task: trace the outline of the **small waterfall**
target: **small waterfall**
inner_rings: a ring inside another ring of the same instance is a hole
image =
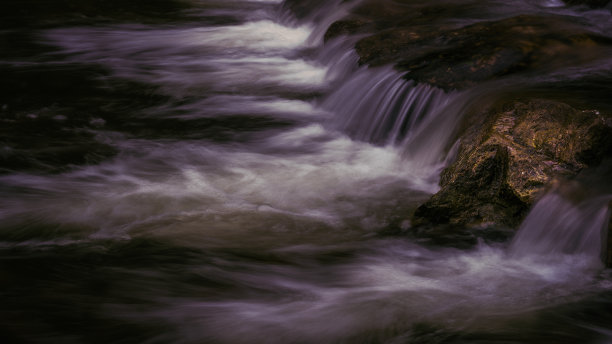
[[[599,263],[606,242],[608,222],[610,218],[608,203],[612,198],[610,195],[597,197],[585,200],[576,204],[566,199],[557,192],[551,192],[538,201],[522,224],[511,245],[510,251],[514,256],[538,255],[545,255],[552,256],[561,254],[572,255],[584,255]]]
[[[331,113],[328,125],[334,129],[345,133],[354,139],[380,145],[399,146],[405,153],[405,158],[414,164],[429,168],[433,166],[437,168],[444,164],[448,157],[454,142],[456,131],[469,99],[465,97],[457,97],[458,92],[447,93],[443,90],[432,86],[405,80],[402,74],[389,66],[376,68],[358,67],[358,57],[353,48],[359,36],[343,36],[331,40],[322,45],[316,60],[327,67],[326,79],[327,85],[332,91],[318,106]],[[311,47],[321,45],[326,31],[333,22],[345,16],[360,1],[334,0],[330,1],[312,0],[303,1],[285,0],[279,8],[278,19],[286,25],[310,25],[314,28],[305,43]]]
[[[321,107],[335,114],[329,123],[336,129],[344,132],[355,139],[382,145],[398,145],[405,150],[407,158],[422,165],[434,165],[443,161],[454,139],[454,134],[467,104],[467,97],[459,97],[459,92],[447,93],[433,86],[406,81],[400,73],[389,67],[380,68],[362,68],[322,102]]]
[[[344,131],[354,138],[359,140],[382,144],[396,144],[402,141],[412,129],[422,122],[425,117],[437,111],[446,104],[448,99],[443,91],[427,85],[416,85],[412,82],[405,81],[399,73],[389,68],[384,68],[379,70],[363,69],[325,100],[322,106],[336,114],[332,121],[337,129]]]

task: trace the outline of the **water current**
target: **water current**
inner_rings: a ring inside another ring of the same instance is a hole
[[[470,249],[429,246],[413,238],[383,234],[390,228],[410,228],[409,214],[438,190],[439,172],[453,157],[457,128],[466,107],[479,95],[469,91],[447,91],[407,80],[389,66],[370,68],[358,65],[352,36],[322,42],[326,28],[356,4],[340,0],[315,3],[320,8],[298,15],[279,1],[195,0],[178,10],[183,19],[172,22],[139,20],[101,21],[95,25],[69,22],[30,29],[25,36],[43,49],[35,55],[3,54],[2,68],[15,78],[29,78],[39,99],[54,98],[43,105],[19,101],[19,89],[2,105],[7,139],[0,142],[5,166],[0,177],[0,331],[7,342],[42,343],[524,343],[612,343],[612,277],[600,261],[609,215],[609,193],[576,201],[554,190],[538,202],[511,242],[482,242]],[[583,13],[552,0],[535,4],[517,0],[511,11],[567,11],[567,15],[579,16]],[[609,18],[605,11],[583,10],[600,18]],[[54,92],[53,80],[68,80]],[[23,111],[7,116],[12,107],[22,106]]]

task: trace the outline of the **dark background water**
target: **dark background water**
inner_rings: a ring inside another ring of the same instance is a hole
[[[410,94],[412,88],[391,68],[360,70],[348,43],[321,44],[325,27],[351,9],[351,2],[303,3],[302,8],[271,1],[2,1],[0,12],[0,337],[6,343],[289,343],[353,342],[358,343],[605,343],[612,340],[612,281],[594,253],[530,252],[516,254],[507,242],[484,242],[466,249],[433,246],[415,239],[392,235],[410,226],[405,217],[434,192],[446,151],[423,145],[423,158],[407,159],[403,147],[352,135],[345,122],[365,133],[372,122],[353,119],[355,95],[378,102],[365,80]],[[422,116],[439,116],[448,104],[461,104],[469,94],[415,91],[431,109]],[[597,73],[581,91],[595,89],[603,94],[608,80]],[[450,142],[452,129],[443,126],[432,135]],[[535,85],[544,93],[565,94],[567,85],[551,88]],[[490,2],[496,16],[508,7]],[[398,107],[383,103],[393,117]]]

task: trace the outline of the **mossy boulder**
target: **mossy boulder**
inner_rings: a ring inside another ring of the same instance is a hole
[[[468,121],[472,123],[461,138],[461,144],[456,161],[445,169],[441,176],[441,190],[416,210],[412,220],[414,226],[449,224],[458,227],[484,226],[491,224],[515,228],[524,217],[528,209],[540,193],[555,180],[574,177],[583,168],[595,164],[612,150],[612,128],[606,125],[606,121],[597,111],[580,111],[560,102],[544,100],[532,100],[525,102],[515,101],[498,106],[484,114],[469,117]]]

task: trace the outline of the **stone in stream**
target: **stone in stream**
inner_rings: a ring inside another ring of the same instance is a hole
[[[560,18],[521,15],[491,23],[487,22],[474,24],[467,27],[437,30],[414,28],[395,29],[382,32],[360,40],[356,46],[362,64],[379,65],[394,62],[399,70],[406,72],[405,78],[433,85],[445,89],[463,89],[485,81],[513,74],[544,72],[565,67],[584,64],[597,59],[602,53],[602,48],[611,46],[609,39],[589,33],[579,26]]]
[[[597,33],[588,24],[562,16],[546,15],[521,15],[508,18],[477,22],[463,26],[441,20],[448,16],[466,17],[466,22],[470,22],[470,16],[486,15],[483,9],[473,4],[414,4],[406,1],[394,3],[384,2],[377,4],[367,1],[354,10],[350,16],[331,25],[324,37],[328,40],[343,34],[361,34],[365,36],[356,43],[355,49],[359,56],[359,64],[375,66],[393,64],[397,69],[406,73],[404,78],[446,89],[464,89],[482,82],[510,75],[542,73],[589,63],[608,56],[607,50],[612,46],[612,40]]]
[[[605,156],[612,152],[612,130],[601,115],[595,111],[579,111],[561,102],[534,99],[526,102],[514,101],[496,107],[485,115],[469,116],[466,122],[472,123],[462,137],[457,160],[443,171],[441,177],[441,190],[416,210],[412,220],[414,226],[440,225],[448,224],[459,227],[474,227],[490,225],[503,225],[514,228],[518,225],[538,195],[556,180],[572,178],[581,170],[590,165],[595,165]]]

